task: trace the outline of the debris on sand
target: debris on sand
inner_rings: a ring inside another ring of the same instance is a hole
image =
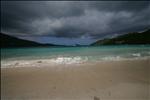
[[[17,63],[16,61],[15,66],[19,65],[18,61]]]
[[[54,86],[53,89],[56,89],[56,86]]]
[[[100,100],[100,98],[96,96],[94,96],[94,100]]]
[[[42,63],[42,61],[37,61],[37,63]]]

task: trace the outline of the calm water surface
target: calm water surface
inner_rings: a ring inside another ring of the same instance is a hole
[[[88,47],[48,47],[42,48],[44,47],[24,48],[13,48],[1,49],[1,60],[22,60],[39,59],[52,59],[63,58],[67,58],[85,60],[91,61],[100,60],[113,60],[124,59],[141,58],[146,57],[150,57],[150,45],[133,45],[131,46],[127,45],[121,46],[122,45],[118,46],[106,46]]]

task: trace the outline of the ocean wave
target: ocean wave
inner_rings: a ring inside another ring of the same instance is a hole
[[[51,59],[50,61],[58,64],[67,64],[80,63],[84,61],[86,61],[82,59],[82,58],[78,56],[76,57],[59,57],[55,59]]]
[[[100,59],[107,61],[111,61],[114,60],[112,61],[117,60],[122,60],[123,58],[119,56],[106,56],[108,57],[104,57]]]
[[[79,56],[71,57],[59,57],[48,59],[39,59],[21,60],[7,61],[3,60],[5,61],[1,61],[1,68],[9,68],[24,67],[41,67],[41,65],[53,67],[56,65],[67,64],[65,65],[72,64],[78,64],[94,62],[107,61],[115,61],[130,60],[146,59],[150,59],[150,56],[142,57],[142,56],[138,54],[134,54],[133,53],[134,57],[131,57],[127,58],[129,57],[119,56],[111,56],[99,57],[87,56],[83,57]]]
[[[52,65],[65,64],[78,64],[84,62],[88,61],[86,60],[88,59],[82,59],[84,58],[78,56],[76,57],[59,57],[51,59],[40,59],[36,60],[38,59],[34,59],[30,60],[32,59],[28,60],[20,60],[6,61],[1,61],[1,68],[9,68],[24,67],[30,66],[33,67],[40,67],[40,64],[48,65]]]
[[[132,56],[139,57],[142,55],[139,53],[133,53]]]

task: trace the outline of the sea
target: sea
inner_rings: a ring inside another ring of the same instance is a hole
[[[2,48],[1,51],[1,62],[2,64],[14,61],[23,61],[40,60],[48,60],[49,62],[63,64],[81,63],[84,62],[91,62],[108,61],[125,60],[142,59],[146,59],[150,58],[150,45],[113,45],[109,46],[94,46],[76,47],[37,47],[19,48]]]

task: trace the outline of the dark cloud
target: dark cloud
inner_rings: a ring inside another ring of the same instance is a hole
[[[150,9],[150,2],[148,1],[61,1],[63,2],[57,1],[19,1],[2,1],[1,4],[1,30],[4,32],[8,32],[6,33],[18,36],[16,35],[24,35],[22,36],[29,35],[27,36],[33,35],[38,36],[45,35],[57,37],[75,38],[90,37],[98,38],[103,37],[107,35],[111,35],[132,31],[137,31],[142,30],[148,27],[150,27],[150,13],[149,15]]]
[[[103,1],[99,2],[95,1],[93,2],[89,2],[89,7],[92,8],[99,9],[97,10],[103,11],[101,10],[106,11],[112,11],[116,12],[121,11],[125,11],[134,12],[138,12],[145,9],[145,8],[149,7],[149,1]]]

